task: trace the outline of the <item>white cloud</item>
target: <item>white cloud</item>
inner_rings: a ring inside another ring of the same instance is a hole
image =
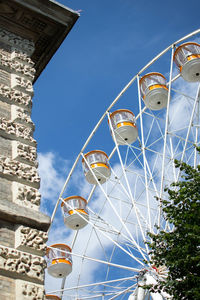
[[[42,197],[43,200],[41,209],[47,213],[53,204],[55,204],[65,180],[66,175],[68,171],[68,161],[58,157],[55,153],[51,152],[46,152],[48,153],[39,153],[38,155],[39,169],[38,167],[39,174],[41,178],[41,183],[40,190]]]

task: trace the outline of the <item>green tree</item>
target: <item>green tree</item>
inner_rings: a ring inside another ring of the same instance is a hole
[[[168,270],[168,275],[166,281],[159,281],[157,286],[151,287],[151,290],[163,290],[174,297],[172,299],[185,300],[200,300],[200,165],[195,169],[191,166],[175,160],[175,165],[183,172],[180,181],[171,184],[170,188],[166,188],[166,192],[168,193],[168,200],[163,202],[163,213],[164,211],[166,221],[174,225],[174,229],[170,232],[166,232],[162,230],[157,234],[148,233],[152,240],[150,244],[152,259],[151,263],[157,267],[162,266],[166,266]]]

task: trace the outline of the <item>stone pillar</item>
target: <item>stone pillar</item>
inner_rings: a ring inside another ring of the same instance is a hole
[[[33,136],[34,130],[34,125],[31,119],[33,89],[32,85],[48,62],[76,21],[78,17],[76,13],[49,0],[0,0],[0,299],[9,300],[41,300],[45,298],[44,283],[44,272],[46,265],[43,257],[46,248],[47,232],[50,222],[50,218],[39,211],[41,194],[39,193],[40,179],[37,172],[38,162],[37,164],[36,142]]]
[[[4,29],[0,29],[0,188],[1,210],[0,214],[1,218],[0,235],[0,268],[1,280],[3,295],[5,300],[20,299],[18,300],[33,299],[44,299],[44,274],[45,262],[43,257],[47,238],[46,230],[49,224],[49,218],[39,212],[40,198],[40,194],[38,190],[40,185],[40,180],[37,172],[36,149],[36,142],[33,137],[34,125],[31,119],[31,113],[33,90],[32,83],[35,73],[34,64],[30,57],[34,50],[34,42],[22,38]],[[32,217],[35,213],[39,216],[38,220],[43,220],[43,226],[32,221]],[[28,219],[18,223],[17,219],[24,216]],[[9,213],[9,220],[4,216]],[[15,211],[15,216],[12,215],[12,211]]]

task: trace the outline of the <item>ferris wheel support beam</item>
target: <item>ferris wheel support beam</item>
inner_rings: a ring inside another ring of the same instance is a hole
[[[114,240],[108,235],[101,230],[91,222],[88,220],[82,215],[77,211],[76,210],[76,214],[77,214],[86,221],[95,229],[98,231],[107,238],[118,247],[132,258],[136,260],[139,263],[143,265],[144,265],[141,261],[137,259],[134,255],[130,253]],[[141,255],[143,255],[144,259],[146,259],[142,252],[141,251],[140,247],[138,250],[140,250]],[[69,208],[72,209],[74,208],[68,204]],[[62,198],[61,200],[64,202]],[[80,256],[83,257],[85,256]]]
[[[61,288],[60,299],[62,300],[63,296],[63,291],[65,284],[66,280],[66,276],[62,279]],[[77,230],[74,235],[73,240],[71,246],[71,250],[73,248],[77,238],[79,231],[80,230]]]
[[[119,214],[118,213],[116,209],[112,203],[108,196],[105,192],[101,185],[96,177],[96,176],[84,156],[82,152],[82,156],[87,166],[92,174],[95,178],[99,187],[112,208],[118,218],[120,222],[127,232],[130,237],[132,241],[138,249],[141,254],[142,255],[144,259],[146,259],[140,248],[130,232],[126,225],[123,221]],[[126,251],[125,248],[124,251]],[[103,232],[102,233],[103,235]]]
[[[194,102],[192,111],[190,120],[187,133],[185,141],[184,147],[181,158],[181,162],[183,161],[185,154],[188,140],[192,125],[195,111],[197,104],[198,102],[199,104],[200,98],[200,83],[197,90],[196,98],[195,96],[195,102]],[[178,177],[179,179],[180,172],[179,170]]]
[[[119,182],[118,182],[122,188],[124,192],[127,196],[129,199],[130,197],[130,199],[133,204],[133,201],[136,202],[133,198],[132,194],[130,195],[125,188],[120,179],[114,171],[115,170],[111,169],[116,178],[118,178]],[[142,218],[145,223],[147,223],[145,218],[140,212],[138,208],[137,211],[137,212],[141,218]],[[147,225],[148,228],[149,226],[149,224],[145,224]],[[133,208],[136,209],[136,207]],[[141,225],[141,222],[140,223]]]
[[[118,268],[128,270],[130,271],[139,273],[140,271],[140,269],[135,268],[122,265],[113,263],[98,259],[94,258],[84,255],[85,256],[78,254],[76,254],[72,252],[70,252],[71,255],[73,256],[82,258],[92,261],[103,264]],[[69,254],[70,253],[67,251],[62,250],[63,253]],[[54,247],[55,248],[49,246],[48,248],[53,249],[58,249]]]
[[[197,125],[195,131],[195,144],[197,147],[198,139],[199,129]],[[195,146],[194,153],[194,167],[196,170],[197,162],[197,150]],[[200,108],[199,101],[198,99],[197,108],[197,124],[199,124],[199,118]]]
[[[135,204],[135,202],[132,195],[132,191],[131,191],[130,187],[125,170],[122,160],[121,155],[119,150],[119,146],[118,146],[115,134],[111,121],[109,113],[107,113],[107,115],[109,122],[112,133],[113,138],[116,146],[117,151],[121,166],[126,183],[128,189],[129,195],[131,199],[135,212],[136,216],[139,226],[142,236],[144,241],[146,241],[143,230],[141,224],[138,214],[137,208]],[[145,246],[148,254],[148,247],[146,243],[145,244]]]
[[[108,300],[112,300],[115,299],[121,295],[128,292],[129,291],[135,286],[135,284],[127,288],[120,292],[119,292],[114,296],[108,299]]]
[[[172,45],[171,49],[171,53],[170,72],[169,79],[168,94],[167,109],[166,113],[165,128],[164,142],[163,149],[163,155],[161,171],[161,178],[160,191],[159,202],[160,202],[159,206],[158,223],[158,228],[160,225],[160,221],[162,209],[162,198],[164,181],[165,163],[166,146],[167,142],[168,129],[169,121],[169,107],[171,95],[171,87],[172,79],[173,63],[174,49],[174,45]]]
[[[121,234],[120,231],[116,229],[113,225],[109,224],[108,224],[106,220],[102,219],[105,223],[105,224],[110,226],[110,230],[112,230],[118,234],[120,233],[120,235],[128,242],[132,243],[132,240],[126,236],[121,232]],[[94,211],[90,208],[88,208],[89,211],[95,215],[96,215]],[[94,229],[96,230],[96,229],[100,227],[98,227],[94,225]],[[99,230],[101,232],[102,232],[100,228]]]
[[[99,282],[77,286],[65,288],[63,290],[64,292],[73,290],[80,289],[88,287],[93,287],[98,285],[98,286],[107,284],[119,282],[128,280],[132,280],[136,277],[134,276],[132,276],[130,277],[121,278],[117,279],[111,280]],[[59,290],[56,290],[48,292],[48,294],[55,294],[61,291]]]
[[[144,164],[145,182],[146,192],[147,210],[148,215],[150,230],[151,233],[152,231],[151,219],[150,212],[150,208],[149,197],[148,188],[147,175],[146,162],[145,147],[144,143],[143,126],[143,120],[142,115],[141,113],[140,120],[141,134],[142,142],[142,146],[143,160]],[[141,112],[142,107],[141,104],[141,96],[139,82],[139,76],[137,76],[138,95],[139,103],[139,111]]]

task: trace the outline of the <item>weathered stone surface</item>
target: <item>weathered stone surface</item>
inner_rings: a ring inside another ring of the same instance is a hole
[[[33,284],[20,280],[16,280],[16,299],[14,300],[44,300],[45,298],[45,293],[44,286],[42,285],[37,284]]]
[[[15,245],[15,231],[14,224],[11,224],[5,221],[0,220],[0,245],[2,245],[8,247],[14,247]]]
[[[0,67],[12,73],[19,73],[19,75],[25,76],[31,80],[35,79],[34,78],[35,69],[31,66],[29,64],[25,64],[15,59],[15,55],[13,58],[10,58],[2,52],[0,52]]]
[[[22,143],[15,141],[13,141],[12,144],[12,158],[23,163],[26,163],[32,165],[36,167],[38,167],[38,163],[36,160],[37,156],[36,147],[33,147],[29,145],[26,145]]]
[[[0,100],[0,118],[10,119],[11,117],[11,109],[10,105],[4,102],[1,102]]]
[[[36,188],[39,188],[40,184],[40,180],[39,176],[35,167],[24,164],[17,161],[4,156],[0,156],[0,175],[1,177],[5,177],[13,181],[18,181],[23,183],[28,184]]]
[[[12,155],[12,141],[4,138],[0,136],[0,151],[1,155],[8,157],[10,157],[11,159]]]
[[[11,105],[11,119],[17,123],[19,123],[27,126],[32,128],[34,131],[35,127],[34,124],[31,119],[30,114],[30,112],[19,107],[15,105]]]
[[[39,193],[38,189],[33,188],[26,185],[21,184],[16,182],[13,182],[13,189],[12,187],[13,195],[13,201],[18,204],[31,209],[38,210],[39,208],[41,198],[41,194]]]
[[[25,280],[29,280],[33,282],[39,283],[43,283],[44,279],[44,270],[46,266],[46,263],[44,258],[30,254],[25,253],[14,249],[1,246],[0,247],[0,271],[1,275],[5,275],[6,274],[11,276],[9,277],[18,277]]]
[[[17,61],[23,62],[23,64],[26,64],[33,68],[35,64],[34,63],[31,59],[30,56],[28,56],[26,52],[18,51],[20,50],[14,49],[12,46],[12,52],[11,57]],[[34,68],[34,72],[35,74],[35,70]]]
[[[19,250],[32,253],[32,254],[44,256],[45,254],[46,247],[46,243],[48,239],[47,233],[43,231],[39,231],[39,230],[28,227],[23,226],[19,226],[16,231],[15,234],[15,248]]]
[[[15,297],[15,279],[6,277],[7,276],[1,276],[0,274],[0,299],[3,300],[16,300]]]
[[[10,72],[9,72],[5,70],[0,69],[0,84],[9,85],[10,87],[11,83],[11,76]]]
[[[27,94],[17,90],[13,89],[6,84],[0,84],[0,100],[8,102],[9,104],[13,104],[18,105],[30,110],[32,105],[32,101],[31,96]]]
[[[0,204],[0,219],[9,222],[17,224],[21,224],[27,226],[38,229],[39,230],[47,231],[50,225],[50,217],[38,211],[27,208],[16,204],[16,203],[8,201],[7,199],[1,199]]]
[[[2,136],[11,139],[17,140],[30,144],[36,145],[36,142],[34,138],[32,137],[33,133],[33,128],[24,126],[22,125],[9,120],[4,119],[6,118],[1,118],[0,121],[0,136]]]
[[[23,51],[24,51],[30,55],[34,52],[34,48],[35,49],[33,41],[28,40],[23,38],[18,35],[16,35],[13,33],[1,28],[0,31],[0,40],[7,44]]]
[[[31,81],[24,78],[20,76],[13,74],[11,74],[11,88],[17,89],[27,93],[31,95],[32,97],[33,93],[33,88],[32,83]]]
[[[8,203],[12,201],[12,182],[6,179],[7,178],[1,178],[0,176],[0,201],[2,201],[6,199]]]

